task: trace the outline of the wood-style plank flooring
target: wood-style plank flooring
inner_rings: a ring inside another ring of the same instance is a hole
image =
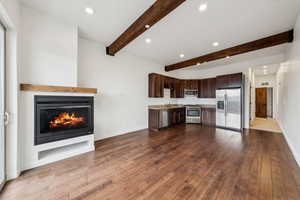
[[[133,200],[137,199],[156,200],[198,200],[202,199],[209,200],[217,199],[222,200],[246,199],[261,200],[277,199],[284,200],[300,200],[300,171],[286,143],[282,134],[251,130],[247,131],[243,134],[235,132],[196,125],[179,125],[179,126],[158,132],[141,131],[100,141],[96,145],[96,151],[38,168],[25,172],[17,179],[8,183],[0,197],[1,200],[46,200],[50,199],[69,200]]]

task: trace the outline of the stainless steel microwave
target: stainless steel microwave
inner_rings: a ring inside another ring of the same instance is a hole
[[[198,95],[198,90],[192,89],[185,89],[184,92],[185,97],[197,97]]]

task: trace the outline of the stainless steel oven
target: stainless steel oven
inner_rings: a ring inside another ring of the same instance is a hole
[[[186,123],[199,123],[200,125],[201,121],[201,107],[193,106],[187,106],[186,109]]]

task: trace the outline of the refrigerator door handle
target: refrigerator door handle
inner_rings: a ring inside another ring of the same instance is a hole
[[[227,107],[228,103],[227,94],[225,94],[225,111],[224,109],[225,113],[224,113],[226,117],[227,115]]]

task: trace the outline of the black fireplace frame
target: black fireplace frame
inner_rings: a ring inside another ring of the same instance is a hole
[[[51,96],[35,95],[34,98],[34,145],[38,145],[62,140],[81,136],[94,134],[94,97],[72,96]],[[89,114],[88,127],[86,128],[77,129],[60,131],[58,132],[40,133],[40,113],[41,109],[52,108],[68,108],[71,107],[87,107],[89,110]]]

